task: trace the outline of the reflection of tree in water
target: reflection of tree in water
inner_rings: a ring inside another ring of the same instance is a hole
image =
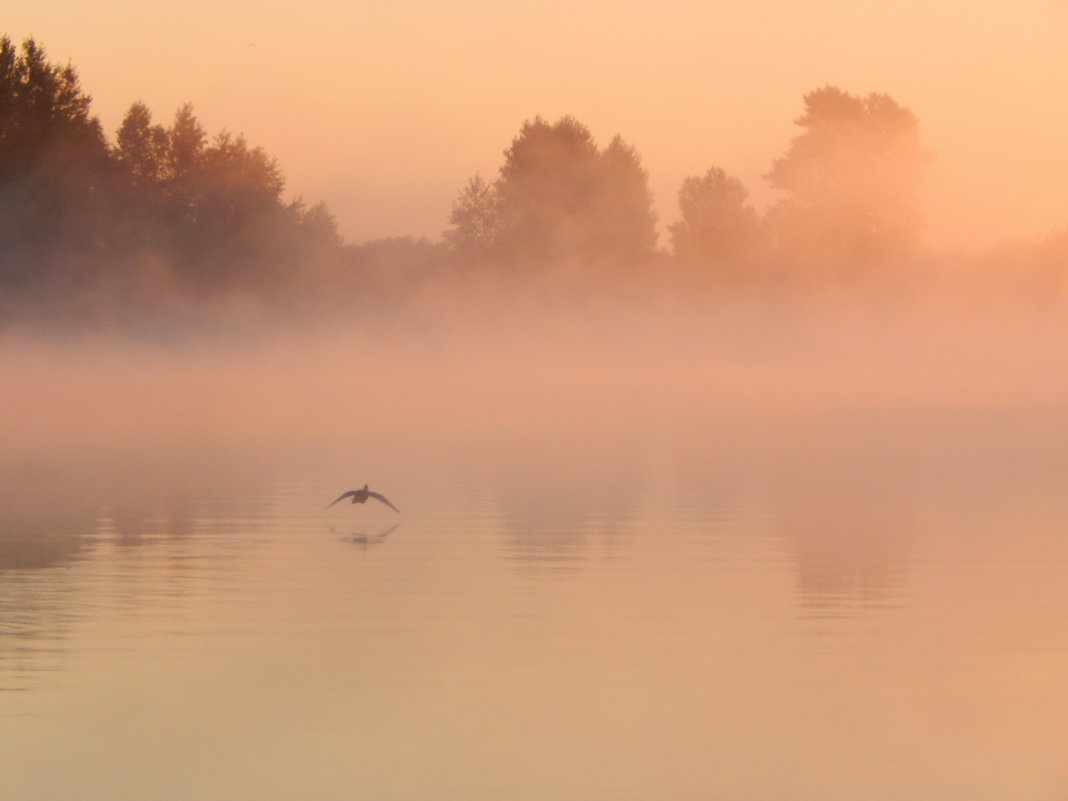
[[[769,484],[772,505],[780,531],[795,555],[797,585],[801,604],[809,610],[845,610],[889,604],[898,591],[906,572],[913,525],[915,479],[910,459],[898,449],[879,442],[832,443],[827,437],[782,456],[776,463]]]
[[[511,450],[514,460],[499,469],[497,485],[498,501],[508,538],[509,557],[531,569],[550,570],[568,570],[590,556],[595,549],[603,554],[611,551],[614,540],[627,529],[637,507],[645,450],[631,441],[615,441],[610,443],[547,443],[543,449],[532,447]]]
[[[55,471],[29,468],[17,469],[2,470],[0,481],[0,570],[42,568],[71,561],[79,556],[88,545],[87,536],[93,532],[95,518],[92,507],[92,495],[85,486],[68,487]]]
[[[125,546],[197,533],[212,520],[223,520],[237,527],[247,527],[264,516],[263,488],[268,479],[261,471],[250,471],[249,467],[206,458],[205,462],[94,465],[90,464],[0,464],[0,571],[41,568],[64,564],[87,553],[95,543],[106,541]]]
[[[13,459],[0,464],[0,676],[0,688],[13,679],[22,680],[46,667],[48,654],[62,652],[58,645],[78,620],[100,604],[99,587],[87,587],[85,574],[72,568],[103,553],[120,560],[154,544],[177,543],[222,523],[235,536],[264,518],[265,473],[223,461],[110,465]],[[134,608],[147,595],[162,592],[181,595],[189,560],[170,558],[165,588],[153,586],[160,578],[158,571],[143,579],[136,567],[114,571],[123,578],[108,585],[108,603]]]
[[[755,491],[756,475],[759,471],[753,452],[754,433],[728,421],[715,424],[695,425],[693,421],[688,421],[670,433],[670,446],[665,455],[665,469],[673,485],[675,514],[693,520],[709,521],[737,515],[739,508],[749,505]]]

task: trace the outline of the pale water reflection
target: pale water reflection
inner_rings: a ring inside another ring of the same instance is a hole
[[[318,453],[185,451],[128,455],[120,459],[8,456],[0,468],[0,797],[15,799],[653,799],[1068,799],[1062,732],[1068,716],[1068,443],[1054,416],[1023,415],[900,419],[869,417],[753,425],[724,420],[581,440],[567,433],[429,453],[412,444],[376,456],[374,476],[345,449]],[[368,480],[405,511],[400,519],[385,506],[323,507],[346,484]]]
[[[343,534],[338,534],[338,529],[333,526],[328,527],[330,532],[356,544],[365,546],[383,543],[388,536],[399,527],[399,523],[380,530],[376,530],[373,534],[365,530],[353,530]]]

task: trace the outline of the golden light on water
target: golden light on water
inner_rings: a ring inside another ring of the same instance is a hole
[[[2,35],[36,38],[53,60],[74,64],[110,137],[133,101],[144,101],[163,125],[188,100],[209,134],[228,128],[275,157],[288,182],[282,199],[267,158],[232,139],[197,149],[197,126],[127,129],[126,146],[92,137],[69,182],[37,182],[35,103],[18,106],[15,180],[2,187],[0,229],[23,249],[0,264],[0,798],[272,800],[728,799],[1058,801],[1068,789],[1061,732],[1068,695],[1065,374],[1068,234],[1045,238],[1068,221],[1068,101],[1064,3],[617,2],[498,4],[481,1],[151,5],[59,3],[7,10]],[[468,186],[468,238],[440,238],[459,190]],[[326,503],[365,482],[402,508]],[[684,177],[693,203],[718,213],[672,230]],[[803,152],[772,176],[792,202],[778,207],[766,174],[799,140]],[[652,248],[645,170],[659,211],[660,249]],[[313,207],[327,201],[346,240]]]

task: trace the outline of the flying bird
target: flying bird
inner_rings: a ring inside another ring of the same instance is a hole
[[[364,504],[369,498],[373,498],[383,503],[398,512],[400,511],[386,498],[380,494],[369,490],[368,486],[366,483],[362,489],[345,492],[325,508],[329,508],[346,498],[352,497],[352,504]]]

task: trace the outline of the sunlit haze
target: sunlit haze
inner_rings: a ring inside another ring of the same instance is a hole
[[[5,11],[5,32],[15,40],[35,36],[55,61],[74,63],[110,136],[130,103],[142,99],[164,124],[188,100],[210,132],[229,128],[278,158],[290,195],[329,204],[345,237],[357,241],[399,235],[439,237],[458,189],[476,172],[492,178],[522,121],[539,114],[552,120],[567,113],[586,123],[602,146],[618,133],[636,147],[648,172],[662,225],[677,220],[676,194],[683,178],[719,166],[742,179],[759,208],[775,197],[762,177],[794,136],[803,93],[830,83],[857,94],[886,92],[917,114],[923,145],[933,153],[923,189],[928,244],[968,247],[1045,235],[1068,222],[1064,187],[1068,182],[1068,97],[1062,89],[1068,70],[1068,5],[1051,0],[1024,3],[906,0],[897,3],[785,2],[610,2],[501,4],[486,0],[370,2],[240,3],[229,0],[148,6],[127,0],[88,4],[59,0],[49,4],[16,4]]]
[[[659,0],[235,3],[54,2],[6,9],[0,34],[0,801],[512,801],[768,800],[795,801],[1065,801],[1064,730],[1068,696],[1068,315],[1068,3],[901,0],[895,3]]]

